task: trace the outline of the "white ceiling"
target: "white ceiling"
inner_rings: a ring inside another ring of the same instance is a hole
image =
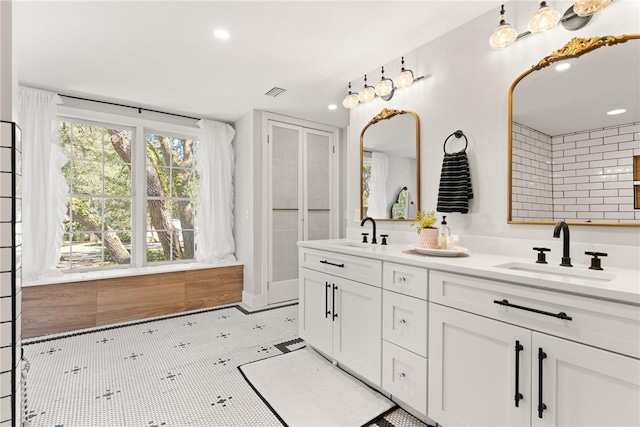
[[[171,112],[232,122],[255,108],[343,127],[349,123],[348,111],[341,106],[348,81],[353,80],[492,9],[500,7],[498,1],[282,1],[206,1],[40,1],[14,0],[14,59],[20,84],[57,91],[61,93],[128,104]],[[219,41],[211,35],[216,28],[226,28],[231,34],[229,41]],[[263,94],[276,85],[288,91],[274,99]],[[338,104],[338,110],[328,111],[328,104]],[[495,24],[487,21],[487,37]],[[387,70],[392,76],[399,70]]]
[[[612,46],[605,46],[576,58],[560,62],[572,64],[569,69],[560,72],[555,69],[556,64],[530,74],[518,83],[514,90],[513,101],[513,120],[551,136],[626,124],[640,121],[640,40],[632,40],[623,44]],[[607,110],[626,109],[626,113],[613,116],[607,115]]]

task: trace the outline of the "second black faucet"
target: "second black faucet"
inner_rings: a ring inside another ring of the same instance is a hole
[[[376,223],[374,219],[370,217],[365,217],[361,222],[361,226],[365,226],[365,222],[369,221],[372,223],[373,229],[373,234],[371,242],[373,244],[377,244],[376,233]]]

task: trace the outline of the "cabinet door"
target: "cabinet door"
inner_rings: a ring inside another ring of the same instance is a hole
[[[333,326],[332,307],[332,276],[315,271],[301,268],[299,282],[300,283],[299,290],[300,297],[299,304],[299,336],[311,345],[330,356],[332,353],[332,330]]]
[[[640,426],[640,360],[550,336],[533,332],[533,367],[532,426]],[[540,413],[538,409],[539,398],[546,407]],[[541,364],[538,358],[538,351],[543,353]]]
[[[333,355],[336,360],[378,386],[381,385],[381,288],[375,287],[337,277],[334,278],[336,301],[336,318],[334,323],[333,348]]]
[[[429,332],[430,336],[428,374],[428,416],[440,424],[448,426],[528,426],[530,422],[530,387],[531,369],[530,350],[531,332],[525,329],[435,304],[429,304]],[[522,398],[516,407],[516,381]],[[523,347],[516,353],[516,341]],[[516,374],[516,360],[519,366]]]

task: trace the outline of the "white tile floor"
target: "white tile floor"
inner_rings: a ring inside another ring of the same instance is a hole
[[[280,422],[246,382],[236,367],[246,363],[298,348],[305,344],[297,338],[297,305],[291,305],[252,313],[235,306],[111,328],[38,338],[24,341],[24,354],[30,365],[27,377],[27,417],[32,427],[138,426],[142,427],[165,426],[282,426]],[[398,408],[371,425],[385,427],[426,426]]]

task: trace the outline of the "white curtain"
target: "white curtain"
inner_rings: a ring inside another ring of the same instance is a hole
[[[377,152],[372,152],[371,159],[370,195],[369,200],[369,205],[367,213],[368,216],[374,218],[389,218],[386,183],[388,175],[389,166],[389,162],[388,158],[385,154]]]
[[[45,277],[63,274],[56,269],[61,253],[63,230],[63,222],[66,212],[66,199],[68,187],[61,171],[67,160],[58,143],[57,133],[59,126],[56,109],[58,104],[63,103],[56,93],[31,88],[19,87],[19,100],[18,123],[22,131],[22,273],[24,280],[33,280]]]
[[[233,234],[233,196],[234,153],[231,143],[236,131],[228,124],[206,120],[201,120],[197,123],[201,129],[197,158],[196,169],[200,176],[200,185],[196,215],[196,224],[198,231],[196,235],[196,259],[203,262],[214,263],[226,261],[235,261],[235,244]]]

